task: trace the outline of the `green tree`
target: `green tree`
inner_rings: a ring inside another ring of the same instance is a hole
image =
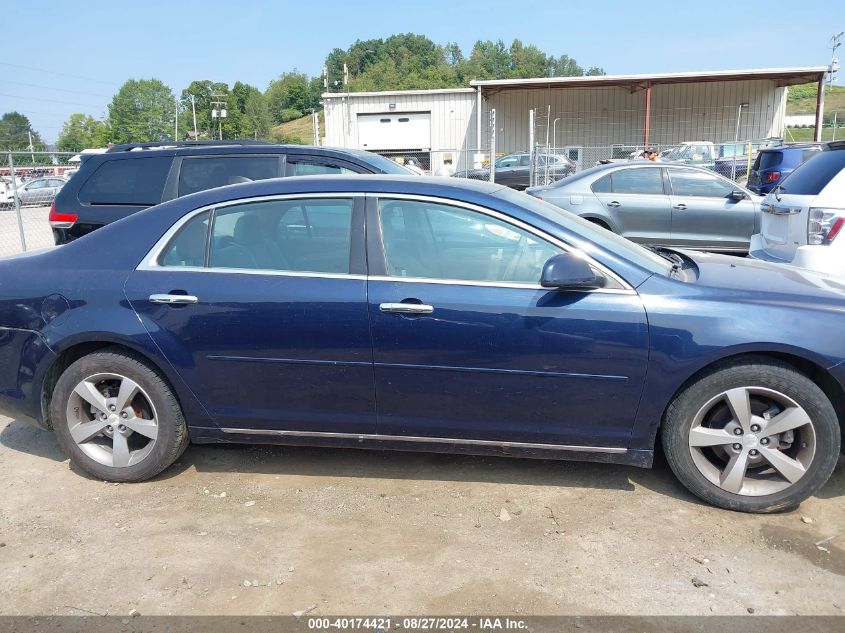
[[[84,149],[103,146],[108,133],[105,123],[83,113],[73,113],[64,124],[57,141],[56,147],[59,151],[78,152]]]
[[[29,119],[24,115],[18,112],[14,111],[5,113],[0,119],[0,147],[7,149],[29,149],[30,141],[30,132],[32,139],[32,149],[35,151],[45,151],[45,145],[39,134],[33,130]]]
[[[108,106],[110,133],[112,141],[116,143],[165,141],[173,139],[175,109],[174,97],[170,88],[157,79],[146,79],[136,80],[132,79],[125,82]]]
[[[284,73],[270,84],[265,94],[272,121],[277,124],[285,121],[284,111],[294,109],[304,114],[319,107],[319,94],[314,93],[315,85],[313,80],[309,80],[308,75],[295,71]]]

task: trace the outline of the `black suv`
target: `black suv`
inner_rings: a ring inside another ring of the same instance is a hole
[[[63,244],[126,216],[162,202],[203,190],[247,181],[301,175],[360,173],[391,173],[408,175],[411,171],[387,158],[362,150],[272,144],[258,141],[211,141],[205,142],[143,143],[118,145],[101,154],[85,155],[79,170],[59,192],[50,211],[49,219],[56,244]]]

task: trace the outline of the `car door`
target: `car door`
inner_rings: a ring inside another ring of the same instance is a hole
[[[31,181],[19,189],[18,196],[21,203],[27,205],[38,204],[43,196],[45,196],[47,181],[43,179],[37,179]]]
[[[362,196],[329,194],[322,196],[293,196],[246,201],[196,213],[187,223],[175,227],[126,282],[125,293],[152,338],[220,427],[267,433],[308,434],[332,432],[373,433],[375,426],[371,340],[367,309],[363,243],[363,200]]]
[[[637,166],[613,170],[612,172],[593,182],[592,190],[602,204],[614,231],[633,241],[645,243],[666,243],[670,240],[671,220],[670,199],[665,192],[661,168],[656,166]]]
[[[517,223],[491,209],[423,197],[393,195],[368,199],[369,312],[372,324],[379,433],[423,442],[428,438],[452,439],[465,443],[505,442],[564,445],[585,450],[625,447],[632,426],[646,368],[648,340],[646,317],[638,296],[611,277],[607,290],[566,292],[539,287],[542,264],[565,247],[526,225]]]
[[[527,176],[527,166],[529,161],[529,157],[526,153],[520,155],[506,156],[496,162],[496,167],[494,177],[495,182],[512,188],[518,185],[523,179],[523,173]],[[527,187],[527,178],[525,181]]]
[[[671,188],[671,244],[709,250],[747,252],[755,225],[755,215],[758,211],[753,201],[748,197],[738,200],[732,197],[733,191],[742,191],[739,186],[720,176],[702,170],[667,166],[667,173]]]

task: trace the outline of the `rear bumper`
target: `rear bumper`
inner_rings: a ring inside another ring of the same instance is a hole
[[[56,357],[39,333],[31,330],[0,327],[0,414],[28,423],[43,429],[48,428],[41,409],[41,388],[44,368],[50,366]]]
[[[841,251],[834,246],[826,245],[807,245],[796,247],[791,259],[776,257],[767,251],[765,241],[759,233],[752,236],[748,257],[773,263],[786,264],[822,273],[838,276],[845,276],[845,260]]]

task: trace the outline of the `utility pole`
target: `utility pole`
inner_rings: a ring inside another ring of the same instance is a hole
[[[312,109],[313,136],[313,143],[316,147],[320,145],[319,129],[319,124],[318,113]]]
[[[190,94],[192,106],[193,121],[194,135],[195,133],[194,139],[195,141],[199,140],[198,137],[197,124],[196,113],[195,102],[195,98],[193,94]]]
[[[29,144],[28,149],[30,150],[32,163],[34,166],[35,162],[34,151],[34,147],[32,138],[31,129],[27,130],[29,140]]]
[[[845,32],[842,31],[831,36],[830,40],[831,42],[831,60],[828,77],[828,92],[831,89],[835,74],[839,68],[839,62],[836,56],[836,49],[841,46],[841,40]]]
[[[225,102],[226,95],[216,94],[211,94],[212,99],[211,103],[212,107],[211,114],[212,118],[218,119],[219,129],[219,139],[222,140],[222,125],[223,119],[227,117],[226,100]]]
[[[178,128],[179,106],[179,102],[178,98],[174,97],[175,112],[174,133],[174,141],[177,142],[179,141],[178,136]]]

